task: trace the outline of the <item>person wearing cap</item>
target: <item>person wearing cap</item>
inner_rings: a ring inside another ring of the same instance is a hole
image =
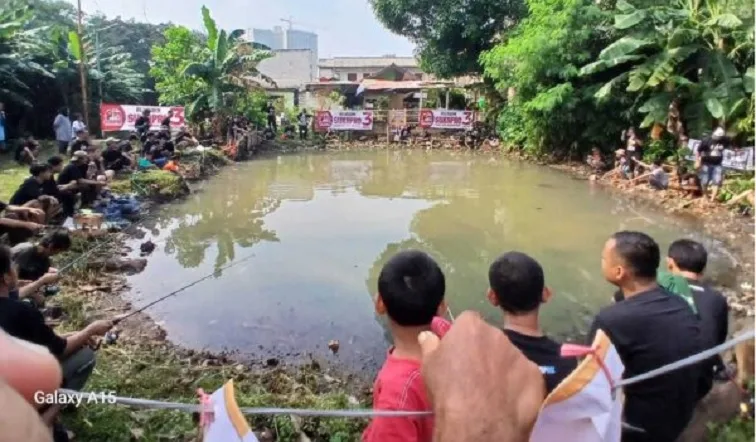
[[[704,138],[699,145],[696,151],[696,166],[699,172],[699,178],[703,195],[706,196],[708,188],[711,185],[711,193],[710,197],[711,201],[716,200],[724,177],[723,160],[724,150],[730,147],[731,140],[726,136],[725,131],[722,127],[718,127],[711,135]]]
[[[105,142],[106,148],[102,153],[102,157],[105,169],[117,172],[122,170],[131,166],[131,160],[121,149],[120,141],[110,136]]]
[[[72,216],[75,210],[76,194],[86,191],[87,189],[98,188],[106,184],[92,179],[86,179],[86,173],[90,160],[89,155],[84,151],[75,151],[69,164],[65,166],[58,176],[58,186],[67,186],[67,190],[60,192],[61,202],[66,216]],[[73,187],[67,185],[75,183]]]

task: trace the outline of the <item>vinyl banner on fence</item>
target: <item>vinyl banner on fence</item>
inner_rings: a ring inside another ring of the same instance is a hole
[[[372,111],[362,110],[353,111],[347,110],[331,110],[327,111],[317,111],[315,117],[315,131],[368,131],[373,129],[373,121],[374,119]]]
[[[419,119],[421,127],[426,128],[455,130],[464,130],[473,128],[474,116],[474,111],[437,109],[422,109],[420,113]]]
[[[134,123],[141,115],[144,110],[148,108],[151,112],[150,117],[150,122],[151,130],[159,130],[162,120],[168,116],[168,111],[173,109],[173,116],[171,119],[171,129],[176,130],[185,124],[184,107],[173,107],[151,106],[110,104],[102,103],[100,109],[101,127],[103,132],[124,131],[131,131],[135,130]]]
[[[746,147],[744,148],[740,148],[724,149],[723,154],[723,159],[722,163],[723,167],[730,169],[747,171],[754,170],[754,147]],[[695,155],[701,140],[690,139],[688,145],[691,152],[686,158],[691,161],[695,160]]]

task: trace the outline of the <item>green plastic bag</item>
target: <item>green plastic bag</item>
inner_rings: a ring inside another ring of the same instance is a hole
[[[694,313],[699,314],[692,295],[692,290],[689,285],[687,280],[683,276],[676,275],[663,271],[659,271],[657,274],[657,282],[659,285],[672,293],[681,297],[690,305]]]

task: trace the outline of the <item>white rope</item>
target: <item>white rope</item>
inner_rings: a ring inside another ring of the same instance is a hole
[[[735,346],[740,343],[754,338],[755,334],[753,330],[741,334],[726,342],[710,349],[658,368],[637,376],[619,381],[615,384],[615,389],[641,382],[693,364],[700,362],[725,351]]]
[[[271,408],[251,408],[241,408],[242,413],[248,415],[293,415],[307,417],[367,418],[380,417],[419,417],[432,415],[432,411],[404,411],[361,409],[323,410],[315,409]],[[614,388],[619,388],[662,375],[674,370],[698,363],[733,347],[738,344],[754,337],[754,330],[741,334],[727,342],[697,354],[640,375],[617,382]],[[200,405],[135,398],[112,396],[103,399],[101,394],[95,393],[78,392],[66,389],[59,389],[57,394],[62,394],[72,397],[81,397],[83,401],[92,397],[96,403],[114,403],[141,408],[158,409],[170,409],[191,412],[199,412],[203,411]],[[633,427],[623,423],[623,427],[633,430],[638,430]]]

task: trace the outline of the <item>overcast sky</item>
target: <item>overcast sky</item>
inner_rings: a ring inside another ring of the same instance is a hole
[[[82,0],[82,8],[86,14],[100,11],[110,17],[119,16],[152,23],[171,22],[194,28],[201,28],[201,6],[205,4],[223,29],[271,28],[276,25],[289,26],[280,19],[291,17],[295,23],[294,28],[316,32],[319,37],[319,57],[346,56],[377,56],[389,54],[400,56],[411,56],[414,47],[408,40],[390,33],[375,17],[367,0]],[[75,4],[77,0],[67,0]]]

